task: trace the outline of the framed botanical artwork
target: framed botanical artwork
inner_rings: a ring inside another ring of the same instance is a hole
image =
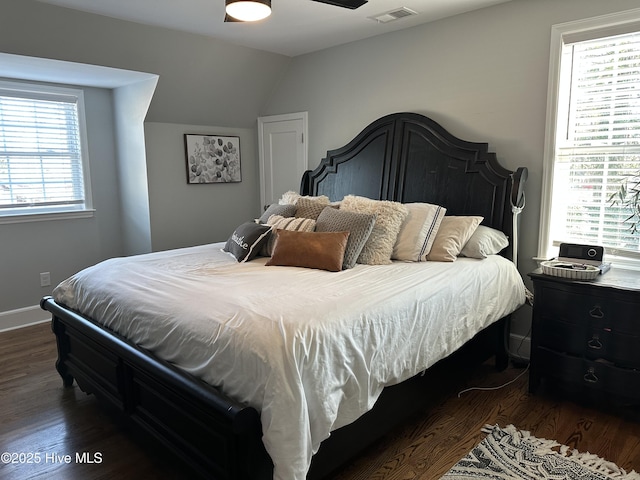
[[[186,165],[187,171],[187,184],[225,183],[241,182],[240,147],[239,137],[235,136],[205,135],[185,134]]]

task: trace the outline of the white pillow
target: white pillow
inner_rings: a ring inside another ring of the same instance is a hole
[[[278,204],[282,205],[291,204],[295,205],[297,203],[298,199],[302,197],[300,194],[294,191],[286,191],[281,197],[278,201]],[[320,200],[329,203],[329,198],[324,195],[319,196],[304,196],[307,198],[315,200]]]
[[[460,255],[466,257],[482,259],[486,258],[490,255],[494,255],[499,253],[509,245],[508,237],[501,231],[482,225],[480,225],[473,234],[461,251]]]
[[[440,206],[427,203],[410,203],[404,204],[408,211],[408,215],[404,221],[398,234],[391,258],[398,260],[418,262],[427,260],[427,255],[431,249],[441,222],[446,212],[446,208]]]
[[[455,261],[462,249],[473,234],[483,219],[481,216],[445,216],[442,220],[432,247],[430,252],[427,256],[427,261],[436,261],[451,262]]]
[[[364,197],[348,195],[341,201],[340,210],[359,213],[376,214],[376,220],[372,230],[358,258],[357,263],[375,265],[390,264],[394,246],[402,223],[408,214],[407,208],[402,204],[398,202],[378,200],[374,200]]]

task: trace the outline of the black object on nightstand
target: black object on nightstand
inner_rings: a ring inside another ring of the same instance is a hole
[[[529,385],[529,392],[534,393],[543,381],[553,389],[580,401],[617,408],[634,416],[640,416],[640,272],[612,268],[608,272],[588,281],[572,280],[543,274],[541,268],[529,274],[533,282],[534,298]]]

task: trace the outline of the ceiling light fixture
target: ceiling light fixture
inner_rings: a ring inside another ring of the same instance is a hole
[[[225,0],[226,12],[230,16],[242,21],[256,21],[261,20],[267,17],[271,14],[271,0]]]

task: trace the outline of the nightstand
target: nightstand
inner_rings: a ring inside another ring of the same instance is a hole
[[[529,385],[529,392],[534,393],[543,381],[552,388],[579,400],[626,409],[630,408],[633,413],[640,413],[640,272],[614,268],[592,281],[577,281],[546,275],[539,269],[529,274],[533,282],[534,294]]]

